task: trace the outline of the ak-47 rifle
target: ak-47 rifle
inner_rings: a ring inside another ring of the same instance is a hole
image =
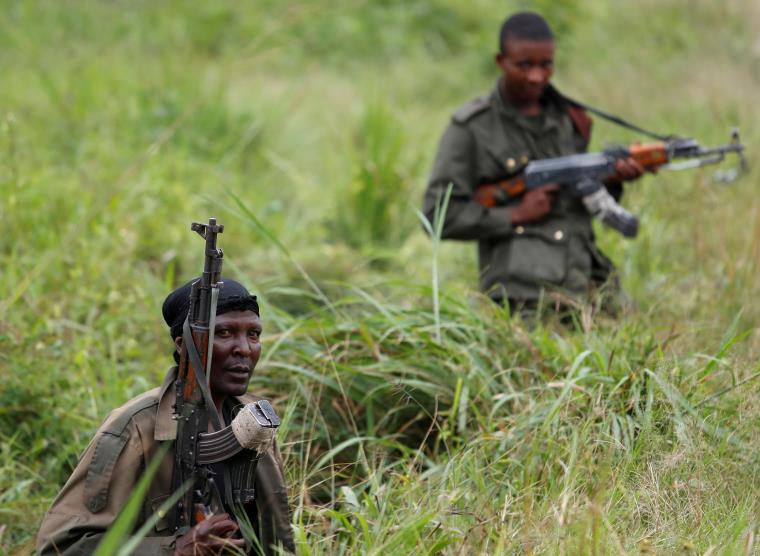
[[[614,176],[616,162],[622,159],[633,158],[647,170],[667,169],[678,170],[703,166],[720,162],[731,152],[739,157],[739,166],[718,176],[719,180],[725,182],[733,181],[748,166],[743,155],[744,147],[740,142],[738,130],[733,130],[730,144],[713,147],[703,147],[694,139],[678,138],[652,143],[611,147],[599,152],[572,155],[529,162],[509,178],[493,183],[486,183],[479,186],[475,199],[486,208],[502,205],[530,190],[552,183],[557,183],[574,187],[589,212],[627,237],[634,237],[638,231],[638,219],[618,204],[607,191],[600,181]],[[678,162],[673,161],[677,159],[688,159]]]
[[[264,400],[247,404],[235,417],[230,425],[224,428],[211,395],[209,380],[212,364],[215,320],[219,293],[223,285],[221,278],[223,251],[217,247],[217,237],[225,229],[212,217],[207,225],[193,222],[191,229],[205,239],[205,256],[203,274],[191,287],[189,311],[183,329],[183,338],[177,377],[175,382],[176,398],[174,418],[177,422],[173,484],[175,490],[184,490],[173,512],[173,531],[182,534],[214,513],[227,511],[234,515],[236,508],[254,499],[254,477],[258,454],[272,446],[274,432],[280,421],[269,402]]]

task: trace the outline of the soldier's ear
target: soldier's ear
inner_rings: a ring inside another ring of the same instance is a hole
[[[177,354],[181,353],[182,345],[182,338],[183,337],[179,336],[174,339]]]
[[[495,62],[498,67],[503,71],[501,72],[505,71],[505,68],[507,55],[506,53],[502,51],[503,52],[497,52],[494,57]]]

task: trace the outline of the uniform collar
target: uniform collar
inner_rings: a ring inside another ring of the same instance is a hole
[[[517,110],[517,108],[504,97],[502,84],[504,78],[500,77],[497,81],[494,89],[491,95],[491,104],[501,115],[512,121],[517,125],[529,131],[535,130],[535,126],[531,124],[525,116]],[[544,132],[554,128],[558,128],[559,124],[554,115],[552,108],[556,108],[557,100],[560,95],[553,85],[549,84],[543,96],[546,102],[546,107],[544,121]]]

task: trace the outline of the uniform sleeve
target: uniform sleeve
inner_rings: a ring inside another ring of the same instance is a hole
[[[273,547],[280,545],[288,552],[295,552],[289,507],[287,489],[285,483],[281,456],[278,448],[275,443],[273,450],[262,455],[258,463],[256,471],[256,503],[259,522],[259,538],[266,554],[278,554]]]
[[[130,423],[121,435],[115,436],[101,429],[87,448],[74,471],[52,505],[42,522],[37,541],[37,552],[41,555],[91,555],[125,504],[143,468],[144,458],[142,444],[134,424]],[[165,537],[145,537],[133,554],[148,556],[173,554],[175,536]],[[91,493],[104,493],[103,510],[92,512],[88,506],[92,503]],[[94,460],[107,462],[97,473],[91,472]]]
[[[444,133],[440,142],[427,188],[423,200],[423,213],[431,224],[435,222],[436,207],[443,202],[449,184],[453,185],[442,232],[442,238],[462,240],[503,238],[512,234],[511,210],[507,207],[486,208],[475,201],[474,196],[478,185],[475,167],[476,161],[476,147],[475,140],[471,133],[465,126],[452,122]]]

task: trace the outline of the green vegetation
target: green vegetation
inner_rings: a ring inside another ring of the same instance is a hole
[[[159,305],[171,286],[199,272],[202,253],[188,223],[215,215],[224,225],[225,271],[261,294],[266,342],[254,389],[271,396],[285,419],[280,438],[285,457],[301,554],[754,554],[760,543],[760,380],[754,380],[760,354],[760,208],[757,169],[731,187],[712,185],[710,169],[649,177],[630,187],[625,204],[642,216],[642,234],[631,243],[600,229],[600,243],[616,262],[638,310],[618,322],[583,315],[574,330],[553,324],[529,328],[477,294],[474,245],[443,242],[431,266],[431,244],[415,216],[438,137],[455,107],[492,87],[496,74],[491,60],[499,20],[515,7],[541,8],[560,33],[556,83],[570,94],[658,129],[693,135],[708,143],[726,142],[730,127],[740,125],[752,159],[759,141],[760,15],[752,0],[643,0],[639,2],[511,2],[446,0],[195,2],[68,2],[3,0],[0,4],[0,383],[0,552],[29,554],[40,518],[108,410],[158,383],[172,359]],[[594,147],[635,137],[597,121]]]

